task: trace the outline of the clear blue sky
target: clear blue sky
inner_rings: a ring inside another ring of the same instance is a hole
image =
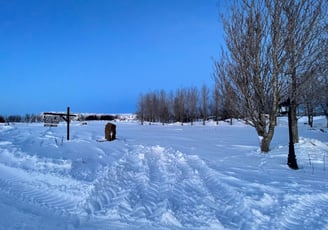
[[[49,111],[65,111],[69,105],[72,112],[118,113],[135,112],[139,94],[159,89],[174,90],[180,87],[199,86],[203,84],[212,85],[213,57],[217,57],[222,43],[222,31],[218,14],[218,0],[19,0],[2,0],[0,6],[0,115],[34,113]]]

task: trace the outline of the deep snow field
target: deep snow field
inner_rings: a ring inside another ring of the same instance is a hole
[[[280,118],[271,147],[270,153],[264,154],[259,152],[259,141],[254,128],[237,121],[231,126],[222,121],[217,127],[214,123],[209,123],[205,126],[198,124],[193,126],[174,124],[164,126],[157,124],[141,126],[138,122],[117,122],[117,140],[110,142],[97,142],[104,137],[104,127],[107,122],[95,121],[82,126],[79,122],[71,122],[71,140],[66,142],[66,123],[60,123],[58,127],[43,127],[43,124],[12,124],[8,126],[0,125],[0,229],[328,229],[328,129],[324,128],[325,133],[318,129],[325,127],[325,119],[319,116],[314,122],[315,128],[311,129],[300,119],[299,124],[300,142],[294,146],[300,170],[292,170],[287,167],[288,141],[288,132],[286,118]]]

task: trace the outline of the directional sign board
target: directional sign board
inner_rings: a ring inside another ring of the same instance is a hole
[[[61,117],[58,115],[44,115],[44,126],[47,127],[57,127],[60,121]]]

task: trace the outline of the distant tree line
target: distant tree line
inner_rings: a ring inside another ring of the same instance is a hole
[[[6,116],[0,115],[0,123],[20,123],[18,122],[32,123],[43,122],[43,118],[44,118],[43,114],[26,114],[25,116],[17,115],[12,115]],[[77,118],[78,121],[85,121],[100,120],[104,120],[109,121],[117,119],[118,117],[117,115],[101,114],[89,114],[85,115],[83,114],[79,114]]]
[[[165,90],[152,91],[144,94],[141,94],[138,100],[137,117],[142,123],[147,122],[151,123],[154,122],[161,122],[162,124],[175,122],[179,122],[182,124],[188,122],[193,126],[193,122],[201,120],[204,124],[209,118],[218,121],[232,116],[231,114],[227,114],[225,110],[221,105],[221,101],[216,86],[212,89],[205,85],[203,85],[200,89],[196,87],[180,88],[175,91],[166,92]]]
[[[86,114],[88,115],[83,114],[79,114],[77,120],[80,121],[87,121],[102,120],[111,121],[117,119],[118,117],[117,115],[103,114]]]
[[[11,123],[22,122],[31,123],[42,122],[43,120],[43,116],[39,114],[40,115],[32,114],[26,114],[25,116],[19,115],[12,115],[6,116],[0,115],[0,123]]]
[[[147,123],[159,122],[163,124],[176,122],[193,124],[194,121],[201,121],[204,125],[207,120],[211,119],[217,122],[221,120],[225,120],[235,118],[240,118],[244,119],[252,125],[252,121],[248,115],[248,111],[239,100],[238,96],[233,90],[223,83],[218,83],[211,87],[204,85],[199,89],[198,87],[180,88],[175,91],[155,90],[140,95],[137,104],[137,119],[141,121],[141,124]],[[328,92],[328,77],[314,78],[306,83],[306,87],[300,94],[298,101],[298,105],[297,116],[308,116],[308,123],[312,128],[313,122],[313,117],[317,115],[325,115],[327,119],[327,128],[328,126]],[[265,123],[270,110],[270,100],[267,100],[263,105],[265,109],[262,114]],[[94,115],[90,115],[84,120],[104,120]]]

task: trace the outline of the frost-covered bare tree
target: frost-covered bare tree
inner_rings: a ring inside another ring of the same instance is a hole
[[[220,112],[223,120],[230,119],[230,123],[232,126],[232,118],[242,116],[240,112],[244,110],[240,106],[241,102],[237,94],[237,90],[234,90],[233,86],[229,77],[229,58],[222,52],[221,59],[215,62],[215,69],[214,73],[215,87],[219,94],[221,98],[220,103]]]
[[[200,107],[202,119],[203,121],[203,125],[205,125],[205,123],[208,117],[208,111],[209,91],[209,87],[208,89],[207,85],[203,84],[202,88],[201,89],[201,99],[200,103],[201,103]]]
[[[301,92],[299,89],[306,87],[306,84],[313,79],[318,72],[322,49],[321,37],[323,32],[323,28],[322,26],[327,17],[325,12],[323,10],[324,4],[328,4],[322,0],[288,0],[284,1],[272,0],[276,4],[282,4],[282,12],[280,17],[286,20],[286,25],[282,33],[281,33],[285,40],[286,45],[285,52],[287,55],[287,60],[285,68],[285,74],[287,78],[288,84],[286,95],[290,98],[291,104],[291,113],[293,128],[294,142],[297,143],[299,139],[298,135],[297,120],[297,108]]]
[[[324,33],[322,37],[323,46],[322,53],[322,57],[320,65],[320,74],[318,78],[319,84],[319,88],[315,90],[319,95],[319,103],[321,107],[326,118],[326,122],[327,122],[326,126],[328,129],[328,22],[326,21],[324,25]],[[328,7],[326,4],[326,11]]]
[[[169,105],[168,100],[166,94],[167,93],[163,90],[162,89],[159,93],[158,98],[159,98],[158,109],[158,113],[159,119],[160,121],[163,125],[169,121]]]
[[[190,122],[192,126],[194,121],[197,117],[197,104],[199,96],[198,95],[198,89],[195,87],[191,87],[186,90],[186,108],[187,120],[190,121]]]
[[[320,88],[319,81],[316,79],[312,79],[307,85],[306,83],[306,87],[303,92],[299,98],[299,102],[304,105],[304,113],[307,115],[308,119],[308,123],[310,127],[313,127],[313,118],[315,115],[315,109],[319,104],[319,96],[318,92],[319,86]]]
[[[175,118],[177,121],[181,122],[181,124],[182,126],[185,120],[185,118],[186,112],[185,114],[186,108],[186,90],[184,89],[177,89],[174,100],[174,105],[173,107]]]
[[[320,104],[326,117],[326,121],[327,121],[326,127],[328,128],[328,75],[325,75],[325,76],[322,80],[321,88],[319,89],[322,93],[320,99]]]
[[[224,88],[232,90],[237,108],[239,109],[239,113],[243,115],[256,130],[261,140],[261,152],[268,152],[271,140],[272,140],[275,123],[275,119],[277,112],[277,98],[272,100],[277,94],[273,93],[273,85],[276,83],[271,79],[269,58],[270,50],[269,35],[267,18],[267,11],[265,7],[264,1],[248,0],[242,1],[234,1],[231,6],[231,14],[222,16],[226,39],[227,53],[221,57],[227,60],[216,62],[216,79],[219,84],[224,84]],[[276,102],[274,106],[266,106],[272,101]],[[267,118],[271,119],[267,124]],[[266,111],[266,108],[270,108],[270,110]]]
[[[147,94],[146,94],[142,97],[142,101],[140,103],[139,108],[143,110],[140,111],[143,111],[144,121],[148,121],[150,125],[153,122],[159,121],[158,111],[158,107],[159,103],[157,95],[155,92],[151,92]]]
[[[321,88],[317,91],[321,92],[320,101],[320,103],[326,117],[327,125],[326,125],[328,129],[328,17],[325,17],[325,21],[324,19],[322,23],[323,32],[321,36],[322,49],[320,67],[320,74]],[[327,12],[328,10],[328,1],[325,1],[322,8],[322,12]]]
[[[211,106],[212,113],[215,119],[217,126],[219,123],[220,106],[220,93],[219,88],[215,83],[214,86],[212,93],[212,108]]]
[[[144,124],[145,118],[146,109],[145,98],[143,94],[142,93],[139,97],[137,107],[137,117],[141,122],[142,126]]]
[[[297,99],[300,95],[297,90],[307,82],[316,73],[318,54],[323,45],[319,42],[322,29],[321,22],[324,18],[322,12],[323,0],[314,1],[308,0],[288,0],[284,1],[278,0],[236,0],[231,2],[230,14],[226,13],[222,16],[225,34],[226,52],[220,57],[226,60],[216,62],[216,80],[226,88],[232,90],[236,96],[239,113],[248,119],[250,124],[254,126],[261,140],[261,152],[268,152],[270,144],[274,134],[275,123],[278,112],[279,104],[289,98],[291,102],[292,114],[294,118],[294,141],[298,141],[296,113]]]

